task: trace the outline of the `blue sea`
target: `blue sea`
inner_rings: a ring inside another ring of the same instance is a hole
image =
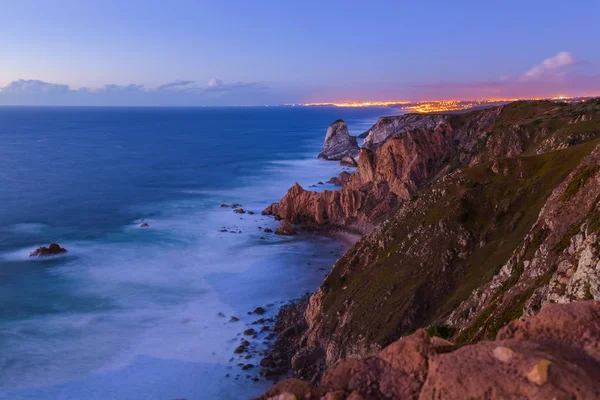
[[[251,322],[259,317],[247,313],[260,305],[268,310],[263,317],[273,317],[281,304],[315,289],[347,245],[333,238],[307,231],[288,238],[262,232],[265,227],[276,228],[278,222],[259,213],[269,204],[280,199],[295,181],[306,187],[328,179],[344,170],[338,163],[316,160],[328,125],[337,118],[345,119],[353,135],[361,134],[381,116],[395,113],[392,109],[371,108],[285,107],[207,108],[55,108],[2,107],[0,113],[0,396],[7,399],[165,400],[176,399],[232,399],[256,397],[272,384],[266,380],[252,381],[259,374],[258,354],[247,360],[233,353]],[[55,241],[68,250],[67,254],[45,259],[29,258],[30,251]],[[221,208],[220,203],[238,203],[256,215],[234,213],[231,208]],[[250,342],[257,353],[264,348],[264,332]],[[244,372],[237,364],[242,362],[257,365]],[[241,319],[237,322],[228,322],[232,315]],[[333,187],[326,183],[315,190]],[[144,220],[150,227],[139,227]]]

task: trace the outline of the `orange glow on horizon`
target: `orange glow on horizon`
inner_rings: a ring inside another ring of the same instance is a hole
[[[399,109],[411,112],[422,113],[429,113],[466,110],[484,106],[511,102],[521,100],[540,100],[563,101],[567,102],[572,101],[583,101],[592,97],[575,96],[562,96],[548,97],[514,98],[493,98],[477,100],[442,100],[420,101],[413,102],[404,100],[400,101],[367,101],[363,102],[357,101],[335,102],[326,102],[295,104],[286,104],[293,106],[302,106],[306,107],[317,106],[352,107],[381,107],[398,106]]]

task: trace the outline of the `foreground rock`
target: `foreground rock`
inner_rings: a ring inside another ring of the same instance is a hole
[[[41,247],[30,253],[30,257],[45,257],[55,255],[62,254],[67,252],[67,250],[63,248],[58,244],[57,243],[53,243],[48,247]]]
[[[337,120],[328,127],[321,153],[318,156],[318,158],[328,160],[341,160],[345,157],[357,157],[359,150],[356,137],[350,136],[346,123],[342,120]]]
[[[275,234],[280,235],[284,235],[289,236],[297,234],[293,226],[289,221],[284,219],[285,220],[282,220],[279,227],[275,232]]]
[[[600,316],[600,303],[594,300],[561,305],[548,305],[537,315],[522,321],[514,321],[500,331],[495,341],[485,341],[455,349],[437,346],[427,332],[422,329],[411,335],[397,341],[371,357],[345,360],[332,365],[323,376],[319,386],[293,378],[279,383],[260,398],[269,399],[287,393],[299,398],[318,398],[325,395],[327,399],[363,398],[368,399],[505,399],[510,398],[521,399],[591,399],[600,398]]]

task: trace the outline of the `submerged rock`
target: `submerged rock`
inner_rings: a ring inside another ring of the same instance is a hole
[[[61,254],[67,252],[67,250],[56,243],[52,243],[49,247],[40,247],[34,251],[30,252],[30,257],[43,257]]]
[[[359,154],[359,149],[356,137],[350,136],[347,125],[343,120],[339,119],[331,124],[328,128],[321,153],[318,156],[319,159],[332,160],[340,160],[347,156],[355,157]]]

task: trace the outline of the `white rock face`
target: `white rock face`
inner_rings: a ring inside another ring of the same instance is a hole
[[[350,136],[346,123],[342,120],[337,120],[328,127],[321,153],[317,157],[321,159],[332,160],[340,160],[346,157],[350,157],[354,158],[358,156],[359,150],[356,137]]]
[[[567,251],[568,255],[558,265],[557,271],[550,282],[544,303],[567,303],[574,300],[600,298],[600,244],[598,234],[596,233],[581,232],[573,237]]]

